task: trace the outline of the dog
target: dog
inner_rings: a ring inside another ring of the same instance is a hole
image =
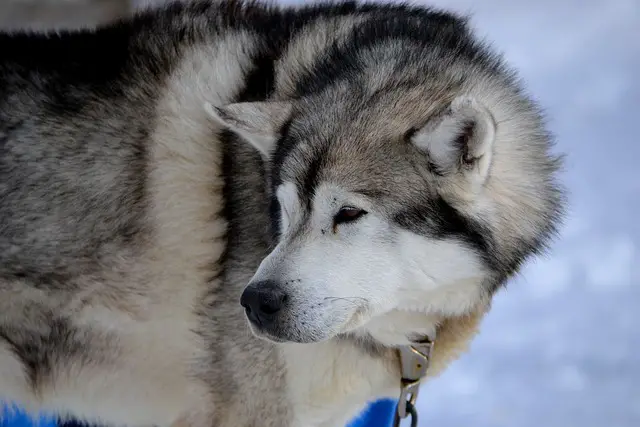
[[[104,425],[222,427],[235,426],[342,427],[370,401],[384,397],[399,398],[402,374],[397,352],[425,339],[435,340],[427,375],[437,375],[468,346],[496,293],[531,259],[547,251],[563,218],[566,195],[558,177],[563,157],[552,152],[553,138],[545,123],[542,108],[528,95],[516,72],[489,45],[475,37],[465,16],[443,10],[409,5],[335,2],[293,7],[234,0],[218,2],[174,2],[95,28],[53,32],[13,31],[0,34],[0,400],[18,403],[32,412],[42,411]]]

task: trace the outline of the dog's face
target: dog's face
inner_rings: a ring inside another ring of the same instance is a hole
[[[465,213],[465,205],[482,202],[485,182],[490,174],[496,127],[491,111],[475,99],[464,96],[452,96],[448,101],[434,100],[430,109],[420,111],[392,110],[399,102],[387,93],[385,106],[367,109],[348,103],[319,99],[296,105],[275,102],[234,104],[219,108],[207,106],[211,116],[249,141],[262,153],[272,172],[273,194],[279,208],[273,220],[279,236],[277,245],[262,262],[242,295],[242,304],[255,334],[277,342],[317,342],[344,333],[366,332],[375,335],[388,326],[382,319],[396,311],[451,315],[464,313],[485,297],[488,291],[483,285],[493,274],[489,254],[493,245],[487,222]]]
[[[477,303],[483,291],[481,284],[488,271],[483,256],[482,227],[464,216],[439,194],[440,180],[451,180],[472,187],[480,185],[487,178],[494,135],[494,126],[490,113],[471,98],[458,98],[442,106],[426,120],[406,118],[395,121],[363,114],[353,115],[348,123],[336,116],[355,106],[334,106],[335,119],[328,110],[320,118],[312,104],[292,113],[293,105],[275,103],[237,104],[208,111],[217,119],[253,143],[264,155],[274,173],[273,194],[280,209],[273,222],[279,233],[279,243],[262,262],[243,294],[242,301],[254,333],[275,341],[296,342],[316,342],[343,333],[367,329],[377,318],[395,310],[411,310],[435,313],[461,313]],[[287,130],[281,127],[288,119]]]
[[[320,181],[309,199],[302,199],[293,181],[278,185],[276,193],[280,208],[280,242],[263,261],[245,291],[242,299],[253,329],[258,334],[276,340],[300,342],[313,342],[333,337],[337,334],[368,327],[371,320],[394,310],[447,311],[463,311],[477,301],[480,288],[477,284],[484,274],[483,264],[475,250],[454,236],[438,236],[440,225],[430,224],[420,233],[413,230],[410,221],[431,221],[428,217],[419,219],[409,217],[415,213],[395,209],[381,197],[361,193],[341,183]],[[431,200],[420,214],[429,216],[442,214]],[[464,294],[454,300],[444,296],[455,292]]]

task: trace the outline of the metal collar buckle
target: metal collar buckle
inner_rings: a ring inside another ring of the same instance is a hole
[[[401,390],[394,419],[394,427],[399,427],[402,420],[411,415],[411,427],[417,426],[418,419],[415,405],[417,398],[420,384],[428,369],[432,350],[434,345],[433,341],[428,339],[399,348],[399,353],[401,368]]]

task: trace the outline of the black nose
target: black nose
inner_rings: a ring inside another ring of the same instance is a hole
[[[246,314],[250,321],[261,326],[266,326],[274,320],[276,315],[284,306],[287,300],[287,294],[278,286],[277,282],[271,281],[263,281],[249,285],[244,291],[241,297],[240,303],[245,309]]]

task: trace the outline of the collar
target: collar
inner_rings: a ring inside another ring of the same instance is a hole
[[[397,348],[400,363],[401,381],[401,390],[394,419],[394,427],[400,426],[401,421],[411,415],[411,427],[417,426],[417,412],[415,405],[417,398],[420,385],[428,370],[431,359],[431,355],[434,344],[434,337],[424,337],[422,340],[413,342],[409,345]]]

